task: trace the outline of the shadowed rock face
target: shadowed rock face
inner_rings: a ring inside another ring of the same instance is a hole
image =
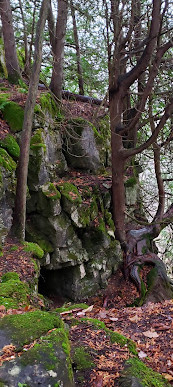
[[[101,167],[101,162],[99,152],[97,148],[93,130],[89,125],[85,124],[81,129],[80,135],[76,132],[75,127],[70,128],[66,135],[66,141],[65,156],[67,160],[69,167],[77,168],[85,170],[89,170],[95,172]],[[72,129],[72,134],[70,133]]]
[[[84,120],[77,119],[67,124],[67,131],[59,125],[56,129],[54,121],[50,119],[43,124],[43,118],[34,121],[33,134],[31,140],[28,180],[27,214],[26,237],[27,241],[38,243],[46,253],[40,263],[44,269],[46,280],[53,293],[62,293],[68,297],[75,300],[94,294],[97,290],[105,286],[109,277],[117,268],[122,258],[120,246],[115,240],[113,222],[110,210],[111,202],[110,184],[100,190],[99,184],[90,186],[90,181],[86,184],[83,176],[83,186],[79,190],[77,185],[68,182],[66,174],[69,167],[74,167],[86,171],[96,171],[102,165],[100,151],[102,144],[97,142],[99,135],[93,125]],[[1,207],[0,220],[2,237],[4,227],[10,229],[12,218],[12,208],[14,204],[14,197],[16,177],[15,173],[16,163],[12,164],[12,172],[3,170],[3,182],[0,193]],[[68,150],[66,141],[69,133]],[[64,130],[66,138],[60,135]],[[64,183],[60,183],[62,175]],[[99,141],[103,140],[100,135]],[[64,152],[64,145],[67,150]]]

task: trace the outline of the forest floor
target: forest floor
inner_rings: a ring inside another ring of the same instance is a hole
[[[75,364],[74,367],[74,373],[76,386],[95,387],[108,386],[106,387],[118,386],[118,380],[120,373],[124,366],[124,362],[129,358],[129,350],[127,345],[122,347],[116,343],[111,343],[104,330],[99,327],[94,327],[92,323],[84,321],[84,318],[92,319],[96,319],[105,324],[106,328],[119,333],[132,340],[136,343],[139,358],[147,365],[164,376],[169,382],[173,386],[173,300],[155,304],[151,303],[141,307],[133,307],[127,306],[134,302],[138,294],[135,287],[132,283],[125,281],[120,269],[116,274],[111,277],[108,283],[108,287],[100,291],[96,296],[86,300],[86,304],[90,305],[88,309],[73,309],[73,304],[69,303],[70,308],[70,312],[62,312],[61,316],[66,323],[70,326],[70,338],[73,353],[76,347],[89,347],[94,367],[88,370],[83,371],[84,381],[80,381],[80,372],[75,372]],[[3,254],[0,259],[0,278],[5,272],[12,271],[17,272],[22,281],[28,282],[28,278],[33,276],[34,268],[29,262],[29,254],[24,252],[22,247],[19,243],[15,251],[11,249],[14,241],[8,239],[5,244],[3,250]],[[0,304],[0,319],[5,315],[26,313],[36,309],[32,303],[24,309],[20,304],[18,309],[6,309]],[[55,297],[50,301],[50,309],[53,310],[62,305],[65,300],[63,298]],[[17,356],[14,352],[9,353],[9,349],[0,356],[0,361],[9,360],[11,356]],[[77,318],[78,324],[74,323]]]

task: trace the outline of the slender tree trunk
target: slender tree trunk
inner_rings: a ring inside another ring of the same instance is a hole
[[[32,51],[33,46],[34,42],[34,34],[36,19],[35,15],[36,17],[37,1],[38,0],[35,0],[34,3],[33,13],[32,18],[31,36],[31,38],[29,48],[29,58],[28,63],[29,61],[29,67],[31,67]]]
[[[54,55],[55,51],[55,26],[54,17],[52,9],[52,5],[50,5],[48,13],[48,27],[50,39],[50,43],[52,48],[52,55]]]
[[[9,0],[0,0],[0,11],[2,23],[2,29],[4,42],[5,56],[6,66],[8,74],[8,80],[12,83],[17,83],[21,76],[20,74],[20,70],[18,62],[16,49],[14,33],[13,24],[12,13],[11,9],[10,2]]]
[[[84,95],[84,86],[82,72],[81,60],[80,51],[78,35],[76,20],[75,14],[75,10],[73,5],[73,1],[71,0],[70,3],[72,19],[73,19],[73,32],[75,44],[76,51],[77,65],[78,85],[79,83],[79,93],[80,95]]]
[[[35,45],[34,62],[30,82],[27,100],[26,102],[24,118],[23,129],[22,133],[20,151],[20,155],[17,174],[17,182],[16,197],[11,234],[18,238],[20,240],[24,240],[25,236],[25,229],[26,207],[26,200],[27,182],[28,168],[29,156],[30,142],[34,110],[36,99],[38,87],[40,71],[42,57],[42,53],[43,33],[47,16],[48,8],[51,0],[43,0],[40,11],[39,19],[37,25]]]
[[[24,14],[22,6],[22,4],[21,0],[19,0],[19,5],[22,19],[23,27],[23,31],[24,29],[23,34],[24,43],[25,53],[25,60],[24,73],[27,75],[29,75],[30,70],[29,61],[28,45],[27,36],[27,32],[25,20]]]
[[[51,79],[50,88],[59,100],[61,100],[62,94],[63,72],[64,49],[67,19],[68,7],[68,0],[58,0],[58,13],[56,27],[55,45],[54,58],[53,70]]]

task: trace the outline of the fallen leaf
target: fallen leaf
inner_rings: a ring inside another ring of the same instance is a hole
[[[156,338],[160,336],[156,333],[158,332],[153,331],[149,331],[149,330],[145,332],[142,332],[145,337],[152,338]]]
[[[147,357],[147,354],[141,350],[138,354],[138,356],[141,360],[142,359]]]
[[[169,374],[164,374],[163,372],[162,377],[163,375],[165,379],[169,381],[172,381],[173,380],[173,376]]]
[[[107,313],[106,310],[100,310],[98,314],[98,317],[101,318],[106,318],[107,317]]]
[[[115,322],[113,321],[118,321],[118,318],[110,317],[109,320]]]
[[[0,305],[0,312],[5,312],[6,310],[5,306],[4,305]]]
[[[84,316],[87,312],[93,311],[92,310],[94,306],[95,305],[92,305],[90,306],[86,309],[84,309],[80,312],[77,313],[77,316],[82,316],[80,317]]]
[[[134,315],[133,317],[129,317],[129,320],[132,322],[136,323],[141,319],[137,316],[139,315]]]

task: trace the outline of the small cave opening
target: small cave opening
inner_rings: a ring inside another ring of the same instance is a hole
[[[38,285],[38,292],[48,299],[53,302],[54,306],[57,307],[61,306],[66,302],[70,302],[75,300],[72,296],[73,281],[72,268],[67,267],[62,269],[53,270],[49,270],[43,267],[41,267],[40,271],[40,275]]]

